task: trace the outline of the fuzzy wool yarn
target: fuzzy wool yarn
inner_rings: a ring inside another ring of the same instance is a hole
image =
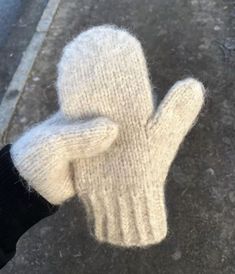
[[[169,91],[157,109],[154,104],[152,91],[145,58],[140,42],[126,30],[111,26],[99,26],[90,29],[82,33],[65,47],[61,60],[58,66],[58,76],[57,87],[60,107],[59,116],[51,119],[56,122],[45,122],[28,132],[13,145],[12,151],[13,159],[18,169],[29,184],[45,197],[52,203],[58,204],[77,193],[85,205],[88,222],[92,232],[99,241],[122,246],[144,246],[158,243],[166,237],[167,231],[167,218],[164,194],[165,181],[172,162],[184,138],[195,122],[204,102],[204,86],[195,79],[190,78],[177,82]]]

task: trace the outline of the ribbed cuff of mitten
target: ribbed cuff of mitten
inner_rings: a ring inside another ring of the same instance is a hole
[[[107,192],[105,193],[94,193],[88,196],[83,195],[82,198],[86,208],[88,217],[88,221],[92,228],[92,232],[98,241],[111,243],[111,244],[129,247],[134,246],[144,246],[158,243],[166,237],[167,231],[167,226],[166,213],[163,194],[164,190],[155,188],[143,191],[142,193],[134,194],[126,192],[121,195],[113,195]]]

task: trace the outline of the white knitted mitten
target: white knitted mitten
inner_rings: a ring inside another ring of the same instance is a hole
[[[193,79],[187,79],[176,83],[170,90],[157,110],[154,106],[145,58],[139,41],[125,30],[110,26],[93,27],[82,33],[65,47],[63,55],[58,68],[58,80],[57,85],[61,110],[67,119],[75,120],[103,115],[111,119],[119,125],[118,137],[114,144],[105,154],[101,154],[96,157],[85,159],[77,159],[73,161],[75,186],[77,192],[85,205],[89,222],[97,239],[114,244],[125,246],[142,246],[157,243],[164,239],[167,233],[167,221],[164,197],[164,187],[167,173],[181,143],[187,133],[194,124],[204,102],[204,89],[201,83]]]
[[[118,127],[107,118],[97,118],[92,120],[71,122],[66,121],[60,113],[58,113],[49,119],[33,128],[27,132],[14,143],[11,149],[11,156],[13,161],[21,176],[27,181],[29,188],[31,187],[52,204],[60,204],[75,195],[74,184],[72,178],[73,174],[71,168],[70,163],[76,159],[92,157],[107,150],[116,138],[118,131]]]

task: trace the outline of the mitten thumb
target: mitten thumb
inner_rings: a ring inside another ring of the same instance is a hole
[[[107,118],[100,117],[102,118],[96,118],[88,121],[72,122],[63,126],[58,127],[58,131],[56,133],[60,140],[57,139],[57,142],[61,142],[64,152],[66,157],[70,160],[81,158],[86,158],[95,156],[98,154],[103,152],[109,148],[116,138],[118,133],[118,126],[113,122]]]
[[[70,166],[70,162],[76,158],[92,157],[102,152],[108,148],[116,138],[118,130],[116,125],[106,118],[99,118],[88,121],[74,121],[68,122],[59,112],[49,119],[33,128],[27,132],[12,145],[11,152],[12,159],[21,176],[27,181],[29,187],[35,190],[52,204],[60,204],[75,195]]]

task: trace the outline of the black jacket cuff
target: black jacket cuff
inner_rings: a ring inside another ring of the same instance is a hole
[[[14,256],[17,242],[21,235],[31,227],[42,219],[53,214],[58,208],[58,207],[51,204],[35,191],[27,189],[27,183],[19,174],[19,173],[14,166],[10,153],[11,145],[6,145],[0,152],[0,268],[2,267]]]

